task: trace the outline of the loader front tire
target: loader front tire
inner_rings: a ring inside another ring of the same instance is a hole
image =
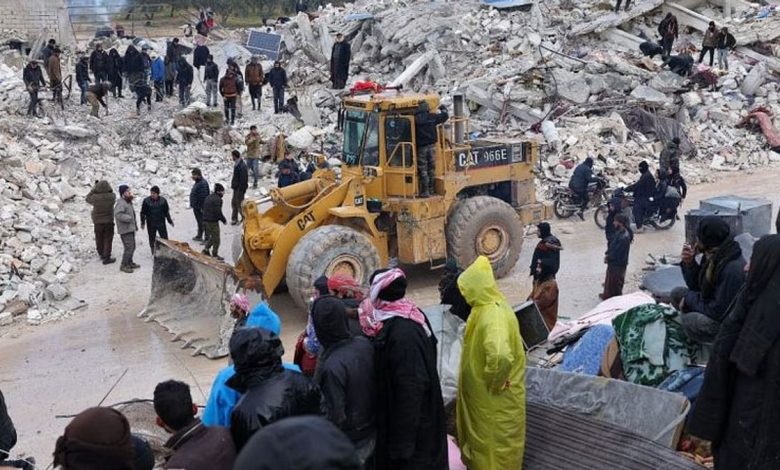
[[[379,255],[369,237],[358,231],[348,227],[337,225],[328,225],[313,230],[300,239],[290,255],[286,270],[286,280],[289,292],[296,305],[302,308],[307,308],[309,300],[312,294],[314,281],[322,275],[330,276],[340,272],[351,276],[362,285],[367,285],[369,277],[380,265]]]
[[[466,269],[479,255],[485,255],[490,261],[497,279],[503,277],[512,270],[519,257],[523,241],[523,225],[516,211],[506,202],[490,196],[476,196],[457,202],[453,207],[446,225],[446,235],[448,256],[456,260],[461,268]]]

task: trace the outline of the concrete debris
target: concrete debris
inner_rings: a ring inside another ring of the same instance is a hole
[[[637,99],[653,104],[664,104],[670,101],[670,100],[665,94],[650,87],[644,85],[640,85],[631,92],[631,96]]]

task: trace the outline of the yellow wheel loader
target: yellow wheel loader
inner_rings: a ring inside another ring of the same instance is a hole
[[[159,321],[188,346],[210,357],[225,355],[233,321],[227,311],[228,298],[238,289],[255,289],[268,298],[284,283],[296,304],[305,309],[316,277],[343,272],[366,285],[373,270],[386,266],[392,257],[403,265],[427,263],[434,267],[450,256],[465,268],[479,255],[488,256],[498,277],[508,274],[519,258],[525,225],[549,218],[550,207],[535,200],[534,169],[539,156],[536,143],[498,140],[469,140],[468,120],[462,116],[463,97],[454,97],[455,115],[446,123],[438,126],[435,148],[434,195],[419,197],[415,113],[424,100],[432,110],[439,107],[439,96],[392,91],[377,93],[344,97],[338,117],[344,140],[340,178],[333,169],[318,169],[311,179],[287,187],[272,189],[266,199],[245,201],[242,208],[245,219],[239,253],[234,268],[197,253],[183,243],[161,240],[155,255],[152,295],[142,316]]]

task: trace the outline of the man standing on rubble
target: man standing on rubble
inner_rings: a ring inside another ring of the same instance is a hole
[[[237,225],[239,222],[239,214],[243,221],[243,214],[241,214],[241,208],[248,186],[248,169],[238,150],[232,150],[232,156],[234,165],[231,183],[231,188],[233,192],[231,203],[232,207],[231,225]]]
[[[116,229],[120,236],[123,246],[123,253],[120,271],[127,273],[133,273],[133,270],[141,267],[133,261],[133,257],[135,249],[135,233],[138,229],[135,212],[132,203],[134,197],[130,188],[126,185],[119,185],[119,192],[120,198],[117,202],[114,208],[114,215],[116,222]]]
[[[224,194],[224,187],[217,182],[214,186],[214,192],[208,195],[204,203],[203,210],[203,218],[206,234],[206,243],[202,253],[206,255],[211,256],[221,261],[223,258],[218,255],[220,243],[220,232],[219,221],[226,225],[227,221],[222,212],[222,198]]]
[[[49,60],[53,52],[56,47],[56,40],[52,38],[48,40],[48,41],[45,47],[42,48],[40,54],[40,58],[43,64],[43,67],[47,68]]]
[[[712,68],[714,60],[714,51],[717,44],[717,40],[719,32],[714,21],[710,21],[707,29],[704,34],[702,45],[702,49],[699,58],[698,63],[702,63],[703,59],[708,51],[710,55],[709,64]]]
[[[155,102],[162,102],[164,95],[165,69],[165,65],[163,59],[159,57],[156,53],[152,53],[151,78],[153,84],[155,96]]]
[[[158,234],[163,239],[168,239],[166,221],[174,226],[170,213],[170,209],[166,199],[160,196],[160,190],[158,186],[153,186],[150,190],[150,195],[142,201],[141,216],[141,229],[147,228],[150,248],[153,256],[155,252],[155,241]]]
[[[97,251],[104,265],[114,263],[116,259],[111,256],[114,231],[114,217],[113,213],[116,197],[111,188],[109,183],[105,180],[96,181],[95,185],[86,197],[86,202],[92,206],[91,216],[93,221],[96,245]]]
[[[101,44],[97,43],[90,57],[90,68],[95,78],[95,83],[100,83],[108,79],[107,72],[108,55],[103,49]]]
[[[351,61],[351,47],[349,43],[344,41],[342,33],[337,33],[335,42],[332,48],[330,63],[330,79],[334,89],[343,89],[346,85],[348,78],[350,59]]]
[[[233,70],[228,69],[222,78],[219,83],[219,91],[223,98],[225,121],[226,125],[234,125],[236,112],[236,101],[238,97],[237,80]]]
[[[96,83],[88,88],[87,100],[91,106],[91,115],[95,117],[99,118],[99,106],[102,105],[106,111],[106,116],[108,113],[107,103],[104,100],[108,93],[110,85],[107,81],[102,83]]]
[[[40,87],[45,87],[46,83],[44,80],[42,70],[38,65],[38,61],[32,58],[24,69],[23,74],[23,80],[30,97],[30,101],[27,112],[27,116],[33,116],[37,117],[36,111],[38,102],[38,92]]]
[[[651,207],[651,203],[650,199],[655,195],[656,187],[655,179],[649,169],[649,165],[646,161],[642,161],[639,165],[640,179],[635,183],[626,187],[626,191],[633,192],[634,198],[633,215],[636,226],[636,233],[642,233],[644,230],[643,226],[645,218],[649,214]]]
[[[668,57],[670,56],[674,40],[678,38],[679,34],[678,22],[676,16],[669,12],[661,22],[658,27],[658,31],[661,37],[661,44],[664,50],[664,57]]]
[[[209,55],[206,61],[204,75],[206,98],[206,103],[208,107],[217,106],[218,83],[219,77],[219,67],[214,61],[212,55]]]
[[[257,189],[258,178],[259,174],[258,169],[259,160],[261,156],[261,148],[262,142],[260,134],[257,130],[257,126],[254,125],[250,126],[250,131],[245,138],[245,143],[247,148],[245,153],[248,163],[248,167],[251,171],[253,176],[253,188]]]
[[[190,91],[194,76],[193,75],[193,67],[187,62],[186,58],[182,56],[178,62],[177,78],[179,89],[179,103],[182,108],[188,106],[190,102]]]
[[[244,76],[249,88],[249,92],[252,103],[252,110],[259,110],[261,105],[262,87],[265,78],[262,66],[259,61],[259,56],[253,55],[250,62],[245,68]]]
[[[203,217],[203,210],[205,201],[209,194],[209,189],[208,182],[203,178],[201,170],[198,168],[193,168],[191,172],[191,176],[194,182],[190,192],[189,201],[190,207],[192,208],[197,224],[197,233],[193,240],[196,241],[204,241],[203,236],[204,232]]]
[[[581,220],[584,220],[584,212],[587,208],[589,200],[588,191],[588,186],[592,183],[598,181],[598,177],[593,174],[593,169],[594,161],[592,157],[587,157],[583,162],[576,167],[569,182],[569,187],[575,194],[580,202],[580,211],[577,213]]]
[[[111,83],[112,96],[122,98],[123,81],[122,77],[124,69],[124,61],[123,59],[115,48],[111,48],[108,54],[107,69],[107,75],[108,79]]]
[[[281,65],[280,61],[275,61],[273,67],[268,74],[268,82],[271,86],[273,93],[274,113],[278,114],[284,111],[285,107],[284,98],[284,89],[288,87],[288,79],[286,71]]]
[[[428,102],[423,100],[419,103],[417,112],[415,114],[415,124],[417,156],[417,170],[420,183],[420,197],[425,198],[430,196],[435,193],[435,186],[434,182],[435,170],[435,147],[437,140],[437,126],[447,121],[449,117],[445,105],[439,105],[439,113],[431,113]]]
[[[80,104],[82,105],[87,103],[86,94],[87,96],[87,90],[91,81],[88,71],[88,58],[86,55],[82,55],[76,65],[76,81],[81,91]]]
[[[52,98],[54,102],[63,105],[62,90],[62,76],[60,56],[62,51],[56,47],[53,51],[48,63],[47,69],[50,87],[52,91]]]
[[[616,5],[614,11],[616,13],[618,13],[622,2],[622,0],[617,0]],[[625,6],[625,10],[623,11],[628,11],[630,8],[630,4],[631,0],[626,0]]]
[[[718,52],[718,56],[719,68],[728,71],[729,70],[728,57],[729,50],[733,50],[736,45],[736,41],[733,35],[729,32],[727,27],[723,27],[720,31],[717,38],[716,45]]]

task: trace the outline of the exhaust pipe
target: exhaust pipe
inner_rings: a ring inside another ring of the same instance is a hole
[[[460,94],[453,95],[454,124],[455,144],[464,144],[465,135],[465,130],[464,121],[461,119],[464,115],[464,96]]]

